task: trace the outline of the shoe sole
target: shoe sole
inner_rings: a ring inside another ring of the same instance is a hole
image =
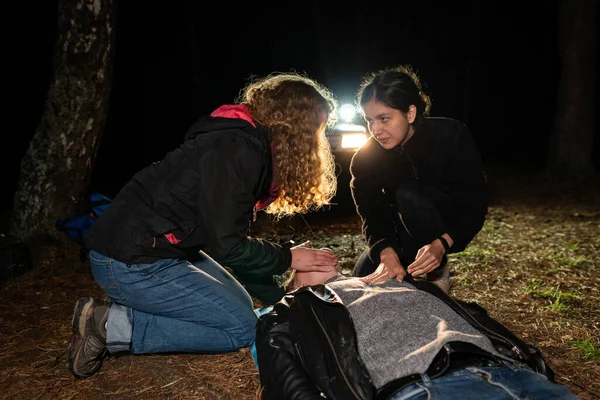
[[[83,298],[78,300],[74,308],[72,323],[72,337],[68,349],[68,368],[77,378],[84,378],[91,375],[83,375],[74,370],[73,365],[76,364],[73,355],[74,345],[77,341],[77,339],[83,337],[82,332],[85,332],[86,315],[90,307],[91,307],[95,299],[91,298]]]
[[[74,312],[72,320],[72,333],[75,335],[82,335],[82,332],[85,332],[85,328],[86,318],[81,318],[79,317],[87,315],[88,309],[92,306],[94,302],[93,298],[89,297],[83,302],[83,298],[79,300],[76,304],[74,308]]]

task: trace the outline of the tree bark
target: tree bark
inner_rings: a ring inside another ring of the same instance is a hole
[[[58,235],[54,225],[57,219],[72,216],[83,211],[95,159],[107,118],[112,76],[116,12],[113,0],[60,0],[56,46],[53,61],[53,77],[48,92],[42,117],[26,153],[21,162],[21,175],[14,201],[10,224],[10,233],[25,241],[48,235]]]
[[[549,163],[549,171],[561,175],[584,178],[594,174],[592,155],[594,128],[595,59],[595,14],[596,0],[561,0],[559,5],[558,36],[561,66],[554,131],[552,135]]]

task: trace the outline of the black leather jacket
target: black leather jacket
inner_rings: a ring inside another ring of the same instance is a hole
[[[261,316],[257,325],[256,345],[261,383],[263,387],[263,399],[309,399],[322,398],[346,400],[351,399],[386,399],[402,387],[411,383],[410,377],[391,382],[376,392],[368,372],[358,354],[356,335],[350,315],[338,296],[326,285],[316,285],[302,288],[286,296],[276,304],[271,312]],[[434,295],[442,300],[477,329],[488,337],[498,352],[554,380],[554,374],[537,348],[524,342],[496,320],[492,319],[483,308],[475,303],[457,300],[447,295],[428,281],[410,280],[413,285]],[[449,367],[449,357],[437,356],[430,368],[440,375]]]

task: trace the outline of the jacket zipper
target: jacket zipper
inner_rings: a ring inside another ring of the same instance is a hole
[[[404,221],[400,212],[398,212],[398,215],[401,222],[404,228],[408,234],[411,238],[412,239],[413,237],[410,231],[406,225]]]
[[[336,352],[335,352],[331,341],[329,336],[320,321],[315,312],[312,303],[311,305],[311,311],[322,332],[326,338],[333,355],[334,355],[334,359],[342,377],[343,377],[344,381],[351,392],[357,400],[360,400],[360,398],[354,390],[350,384],[348,378],[344,373],[340,365]]]
[[[414,177],[417,181],[419,180],[419,176],[415,166],[414,165],[410,156],[407,152],[406,155],[412,168]]]
[[[419,176],[416,167],[415,167],[411,157],[410,156],[403,146],[402,146],[400,155],[406,155],[406,156],[413,171],[414,178],[418,181],[419,180]]]
[[[413,175],[418,182],[419,178],[419,177],[416,169],[409,154],[405,150],[403,146],[402,148],[401,155],[405,154],[413,171]],[[413,237],[410,231],[404,221],[400,212],[398,212],[398,215],[401,222],[404,228],[412,240]]]

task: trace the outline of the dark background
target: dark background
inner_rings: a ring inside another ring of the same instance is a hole
[[[102,140],[91,188],[112,196],[139,169],[163,157],[168,150],[178,146],[188,126],[198,117],[225,103],[232,103],[251,76],[291,70],[304,73],[330,88],[341,103],[351,101],[363,74],[386,67],[408,63],[417,70],[432,98],[432,115],[458,118],[468,124],[487,168],[505,168],[527,173],[543,170],[556,107],[557,80],[560,73],[557,40],[557,1],[460,1],[444,2],[422,1],[354,1],[262,2],[209,4],[191,1],[175,0],[167,2],[117,1],[116,49],[114,79],[108,123]],[[8,116],[11,129],[3,132],[1,166],[6,182],[1,208],[9,207],[18,181],[20,160],[39,122],[49,81],[57,21],[57,1],[45,1],[24,12],[27,28],[20,36],[16,57],[18,92],[12,100],[20,112]],[[598,126],[596,122],[594,155],[596,168],[600,168]]]

